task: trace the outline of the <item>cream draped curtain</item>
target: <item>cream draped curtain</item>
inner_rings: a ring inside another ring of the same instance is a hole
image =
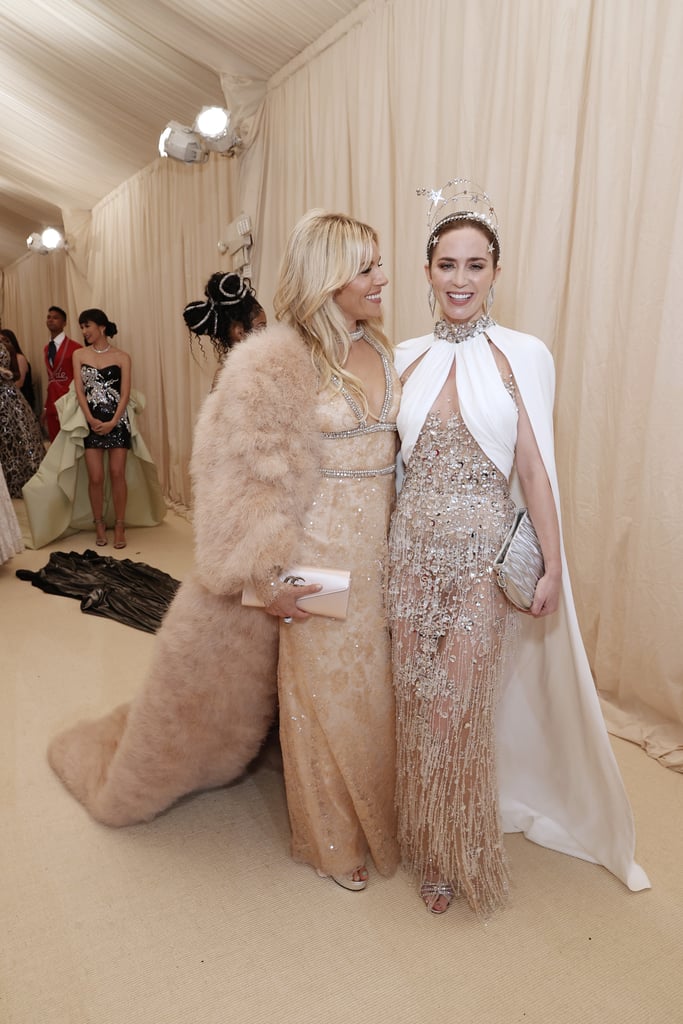
[[[43,350],[49,338],[45,323],[47,310],[50,305],[57,305],[66,310],[66,262],[67,254],[63,251],[56,251],[48,257],[28,253],[3,273],[2,308],[2,326],[13,330],[31,366],[37,405],[44,405],[46,387]],[[78,324],[67,323],[67,333],[71,338]]]
[[[142,428],[156,461],[169,500],[187,506],[192,501],[188,468],[194,422],[201,403],[209,389],[217,365],[210,344],[205,344],[206,359],[195,342],[192,347],[181,313],[187,302],[202,298],[205,284],[212,272],[230,269],[227,257],[219,255],[217,245],[236,213],[234,206],[236,164],[225,157],[197,166],[159,160],[94,207],[90,229],[92,240],[87,274],[94,304],[102,306],[121,328],[121,340],[133,359],[133,385],[144,391],[148,400]]]
[[[683,8],[677,0],[406,0],[370,0],[270,80],[263,107],[254,122],[254,145],[237,161],[214,160],[200,167],[157,162],[112,194],[78,225],[87,252],[65,256],[72,302],[84,287],[120,326],[122,343],[133,355],[134,381],[149,397],[143,427],[171,500],[190,503],[187,461],[194,418],[214,368],[193,363],[180,313],[185,302],[199,297],[208,274],[223,267],[215,248],[222,227],[244,206],[256,222],[255,284],[269,312],[283,243],[294,221],[312,205],[349,211],[378,227],[387,274],[386,322],[396,340],[428,331],[430,325],[424,276],[425,206],[414,190],[458,176],[472,176],[492,194],[502,226],[503,268],[494,310],[501,323],[541,336],[554,353],[558,374],[556,433],[566,543],[582,629],[611,730],[640,743],[664,764],[683,771],[683,668],[678,633],[683,617],[683,589],[677,569],[682,559],[679,382],[683,374],[677,302],[683,253],[683,140],[679,125],[683,101]],[[36,256],[7,271],[3,323],[30,321],[25,305],[55,301]]]

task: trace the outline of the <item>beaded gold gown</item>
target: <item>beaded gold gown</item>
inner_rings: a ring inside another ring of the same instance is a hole
[[[395,762],[395,719],[388,632],[384,610],[382,581],[386,563],[388,526],[395,495],[394,474],[399,383],[392,365],[384,356],[385,400],[379,419],[363,420],[362,413],[349,394],[330,387],[319,396],[318,413],[323,435],[323,466],[319,486],[307,519],[298,563],[351,571],[348,616],[342,621],[319,617],[280,626],[279,672],[280,730],[294,859],[311,864],[326,875],[347,875],[366,862],[368,850],[379,873],[390,875],[398,865],[394,802]]]
[[[504,662],[514,642],[515,615],[490,574],[491,565],[515,512],[506,479],[482,451],[456,410],[443,421],[438,411],[431,410],[414,446],[391,525],[387,607],[392,632],[397,716],[397,794],[399,842],[404,863],[420,882],[443,883],[465,897],[476,912],[485,917],[506,901],[508,876],[498,804],[494,724]],[[514,398],[512,380],[505,387]]]

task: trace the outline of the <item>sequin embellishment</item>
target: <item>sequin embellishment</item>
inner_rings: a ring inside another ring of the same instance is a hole
[[[356,427],[340,431],[323,432],[323,439],[334,440],[357,437],[378,432],[397,432],[397,424],[386,421],[393,399],[393,383],[391,369],[388,358],[378,345],[370,338],[365,338],[380,356],[382,363],[385,381],[385,396],[378,421],[373,424],[368,424],[361,408],[337,375],[332,374],[332,382],[347,403],[358,423]],[[327,478],[361,478],[390,475],[396,471],[394,463],[377,469],[322,468],[320,473]]]
[[[434,412],[427,417],[413,451],[391,526],[387,605],[394,641],[393,660],[398,732],[397,799],[402,857],[419,880],[450,884],[457,894],[464,894],[476,912],[485,918],[508,897],[508,871],[498,810],[494,724],[504,661],[514,644],[516,617],[492,580],[489,567],[515,511],[506,480],[475,442],[458,412],[452,413],[445,424]]]

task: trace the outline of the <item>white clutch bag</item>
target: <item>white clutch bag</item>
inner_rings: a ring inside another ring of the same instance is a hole
[[[281,577],[282,581],[300,586],[318,584],[323,587],[319,592],[299,598],[296,603],[302,610],[312,614],[341,620],[346,619],[350,587],[350,571],[337,570],[297,565],[284,572]],[[247,583],[242,592],[242,604],[251,607],[264,607],[264,604],[258,597],[253,587]]]

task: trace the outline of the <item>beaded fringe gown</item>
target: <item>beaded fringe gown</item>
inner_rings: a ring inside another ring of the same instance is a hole
[[[281,625],[279,667],[280,730],[294,859],[311,864],[326,875],[345,875],[366,862],[368,849],[379,872],[391,875],[398,863],[394,811],[395,727],[389,639],[383,602],[382,583],[386,563],[388,526],[395,495],[394,474],[399,383],[388,360],[384,359],[386,389],[384,405],[378,421],[369,416],[367,423],[349,394],[329,388],[319,396],[318,412],[324,439],[322,477],[305,525],[305,536],[297,558],[300,564],[351,571],[348,615],[344,621],[314,616],[304,622]]]
[[[505,658],[514,644],[515,614],[488,571],[512,520],[514,507],[505,478],[482,451],[456,411],[444,420],[432,409],[423,426],[412,453],[391,526],[388,613],[392,631],[394,681],[397,705],[397,794],[399,842],[404,863],[418,880],[448,884],[484,918],[506,901],[508,891],[508,875],[497,797],[494,722]],[[505,386],[514,397],[512,382]]]

